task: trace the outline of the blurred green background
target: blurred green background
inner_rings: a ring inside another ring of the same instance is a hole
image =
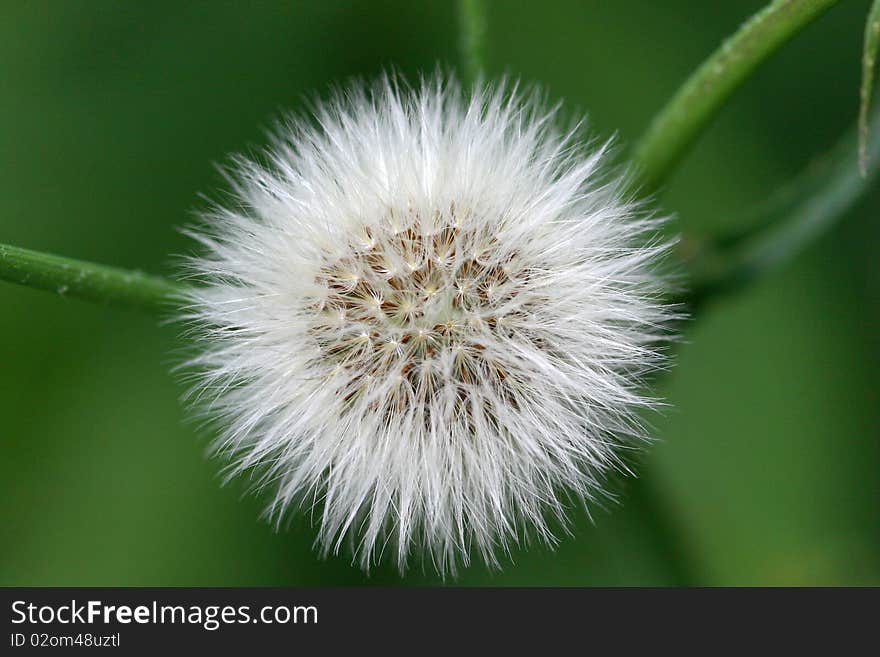
[[[653,420],[660,440],[642,459],[643,481],[615,481],[622,504],[573,515],[572,534],[556,549],[517,550],[501,573],[473,564],[456,584],[636,585],[880,584],[880,220],[880,194],[873,193],[791,267],[735,298],[716,303],[688,326],[675,371],[663,385],[671,407]],[[211,164],[265,143],[265,130],[281,112],[351,76],[372,76],[392,65],[410,77],[456,61],[455,17],[449,1],[179,2],[3,0],[0,14],[0,241],[160,273],[191,246],[176,230],[222,181]],[[99,307],[0,283],[0,585],[295,585],[433,583],[437,578],[417,567],[404,579],[386,565],[365,576],[343,556],[321,560],[310,549],[315,533],[302,516],[277,533],[258,518],[261,504],[237,484],[220,488],[217,464],[203,458],[207,438],[186,422],[181,385],[170,373],[179,332],[147,315]],[[490,4],[489,69],[543,84],[552,99],[565,99],[568,115],[587,111],[594,131],[630,145],[678,83],[762,1],[523,0]],[[862,29],[868,0],[847,0],[813,25],[770,61],[738,94],[665,189],[660,202],[692,236],[716,234],[832,143],[856,115]]]

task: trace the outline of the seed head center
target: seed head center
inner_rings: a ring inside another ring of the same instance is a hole
[[[328,254],[315,279],[323,294],[310,308],[315,318],[311,331],[331,372],[345,374],[344,396],[348,399],[365,393],[375,381],[396,381],[401,387],[399,399],[410,399],[448,385],[460,389],[482,380],[503,383],[507,372],[491,353],[490,344],[505,322],[505,313],[516,313],[509,307],[516,288],[510,265],[511,257],[500,257],[497,237],[477,230],[466,230],[454,221],[444,223],[434,220],[429,229],[413,215],[405,228],[390,221],[377,228],[364,228],[359,239],[349,241],[342,253]]]

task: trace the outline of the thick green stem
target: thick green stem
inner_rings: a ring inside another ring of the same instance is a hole
[[[100,303],[122,305],[147,309],[153,311],[165,308],[183,293],[184,288],[172,281],[135,271],[119,269],[103,265],[58,256],[7,245],[0,244],[0,280],[7,281],[54,292],[60,295],[74,297]]]
[[[473,85],[485,71],[485,47],[487,28],[487,9],[485,0],[458,0],[458,17],[460,36],[460,45],[463,70],[463,81],[468,85]]]
[[[639,173],[642,189],[649,192],[655,190],[665,179],[730,96],[764,60],[805,26],[839,0],[775,0],[751,18],[732,36],[725,41],[687,80],[652,122],[647,131],[635,148],[633,159]]]

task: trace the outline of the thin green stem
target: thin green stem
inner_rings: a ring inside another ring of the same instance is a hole
[[[458,0],[458,19],[460,34],[460,45],[463,73],[462,77],[466,85],[471,86],[477,81],[484,72],[486,60],[485,53],[487,26],[487,11],[486,0]]]
[[[633,158],[639,172],[642,189],[649,192],[655,190],[666,178],[729,97],[765,59],[809,23],[839,0],[775,0],[742,25],[740,29],[723,43],[688,79],[654,119],[635,149]]]
[[[758,225],[760,231],[748,237],[744,234],[736,240],[728,241],[732,248],[720,249],[706,249],[690,263],[694,281],[691,294],[687,300],[692,307],[698,307],[706,301],[734,292],[788,263],[807,246],[823,234],[850,210],[870,188],[880,169],[880,143],[871,144],[865,153],[867,175],[861,175],[857,164],[857,129],[852,129],[840,142],[821,165],[798,178],[793,186],[796,193],[786,194],[791,200],[787,208],[776,208],[773,222],[763,221]],[[880,111],[875,110],[868,124],[873,131],[880,129]]]
[[[183,287],[169,280],[142,273],[30,250],[8,245],[0,244],[0,279],[72,297],[100,303],[136,307],[154,311],[166,308],[185,291]]]
[[[863,176],[867,175],[869,130],[868,117],[875,74],[875,68],[878,51],[880,47],[880,0],[874,0],[870,9],[865,28],[860,93],[859,134],[859,165]]]

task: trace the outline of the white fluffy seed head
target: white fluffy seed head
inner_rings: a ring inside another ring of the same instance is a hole
[[[503,85],[466,94],[453,82],[437,77],[414,89],[386,77],[370,88],[358,84],[317,107],[312,121],[296,118],[281,126],[261,163],[239,157],[229,169],[234,199],[204,215],[203,225],[191,233],[205,248],[187,264],[203,285],[192,291],[186,318],[195,325],[201,350],[193,359],[201,409],[221,427],[215,450],[230,458],[230,475],[251,471],[273,494],[268,513],[279,520],[293,506],[306,505],[320,518],[318,544],[328,553],[348,542],[365,569],[389,548],[402,570],[413,552],[427,557],[441,573],[452,572],[475,553],[493,565],[500,551],[532,534],[551,541],[548,517],[563,519],[565,500],[597,498],[608,470],[620,465],[619,452],[643,437],[636,413],[654,402],[639,392],[643,375],[657,367],[671,311],[659,301],[666,284],[657,267],[669,245],[655,238],[660,221],[624,197],[624,180],[607,171],[605,149],[578,145],[578,131],[560,133],[539,99]]]

